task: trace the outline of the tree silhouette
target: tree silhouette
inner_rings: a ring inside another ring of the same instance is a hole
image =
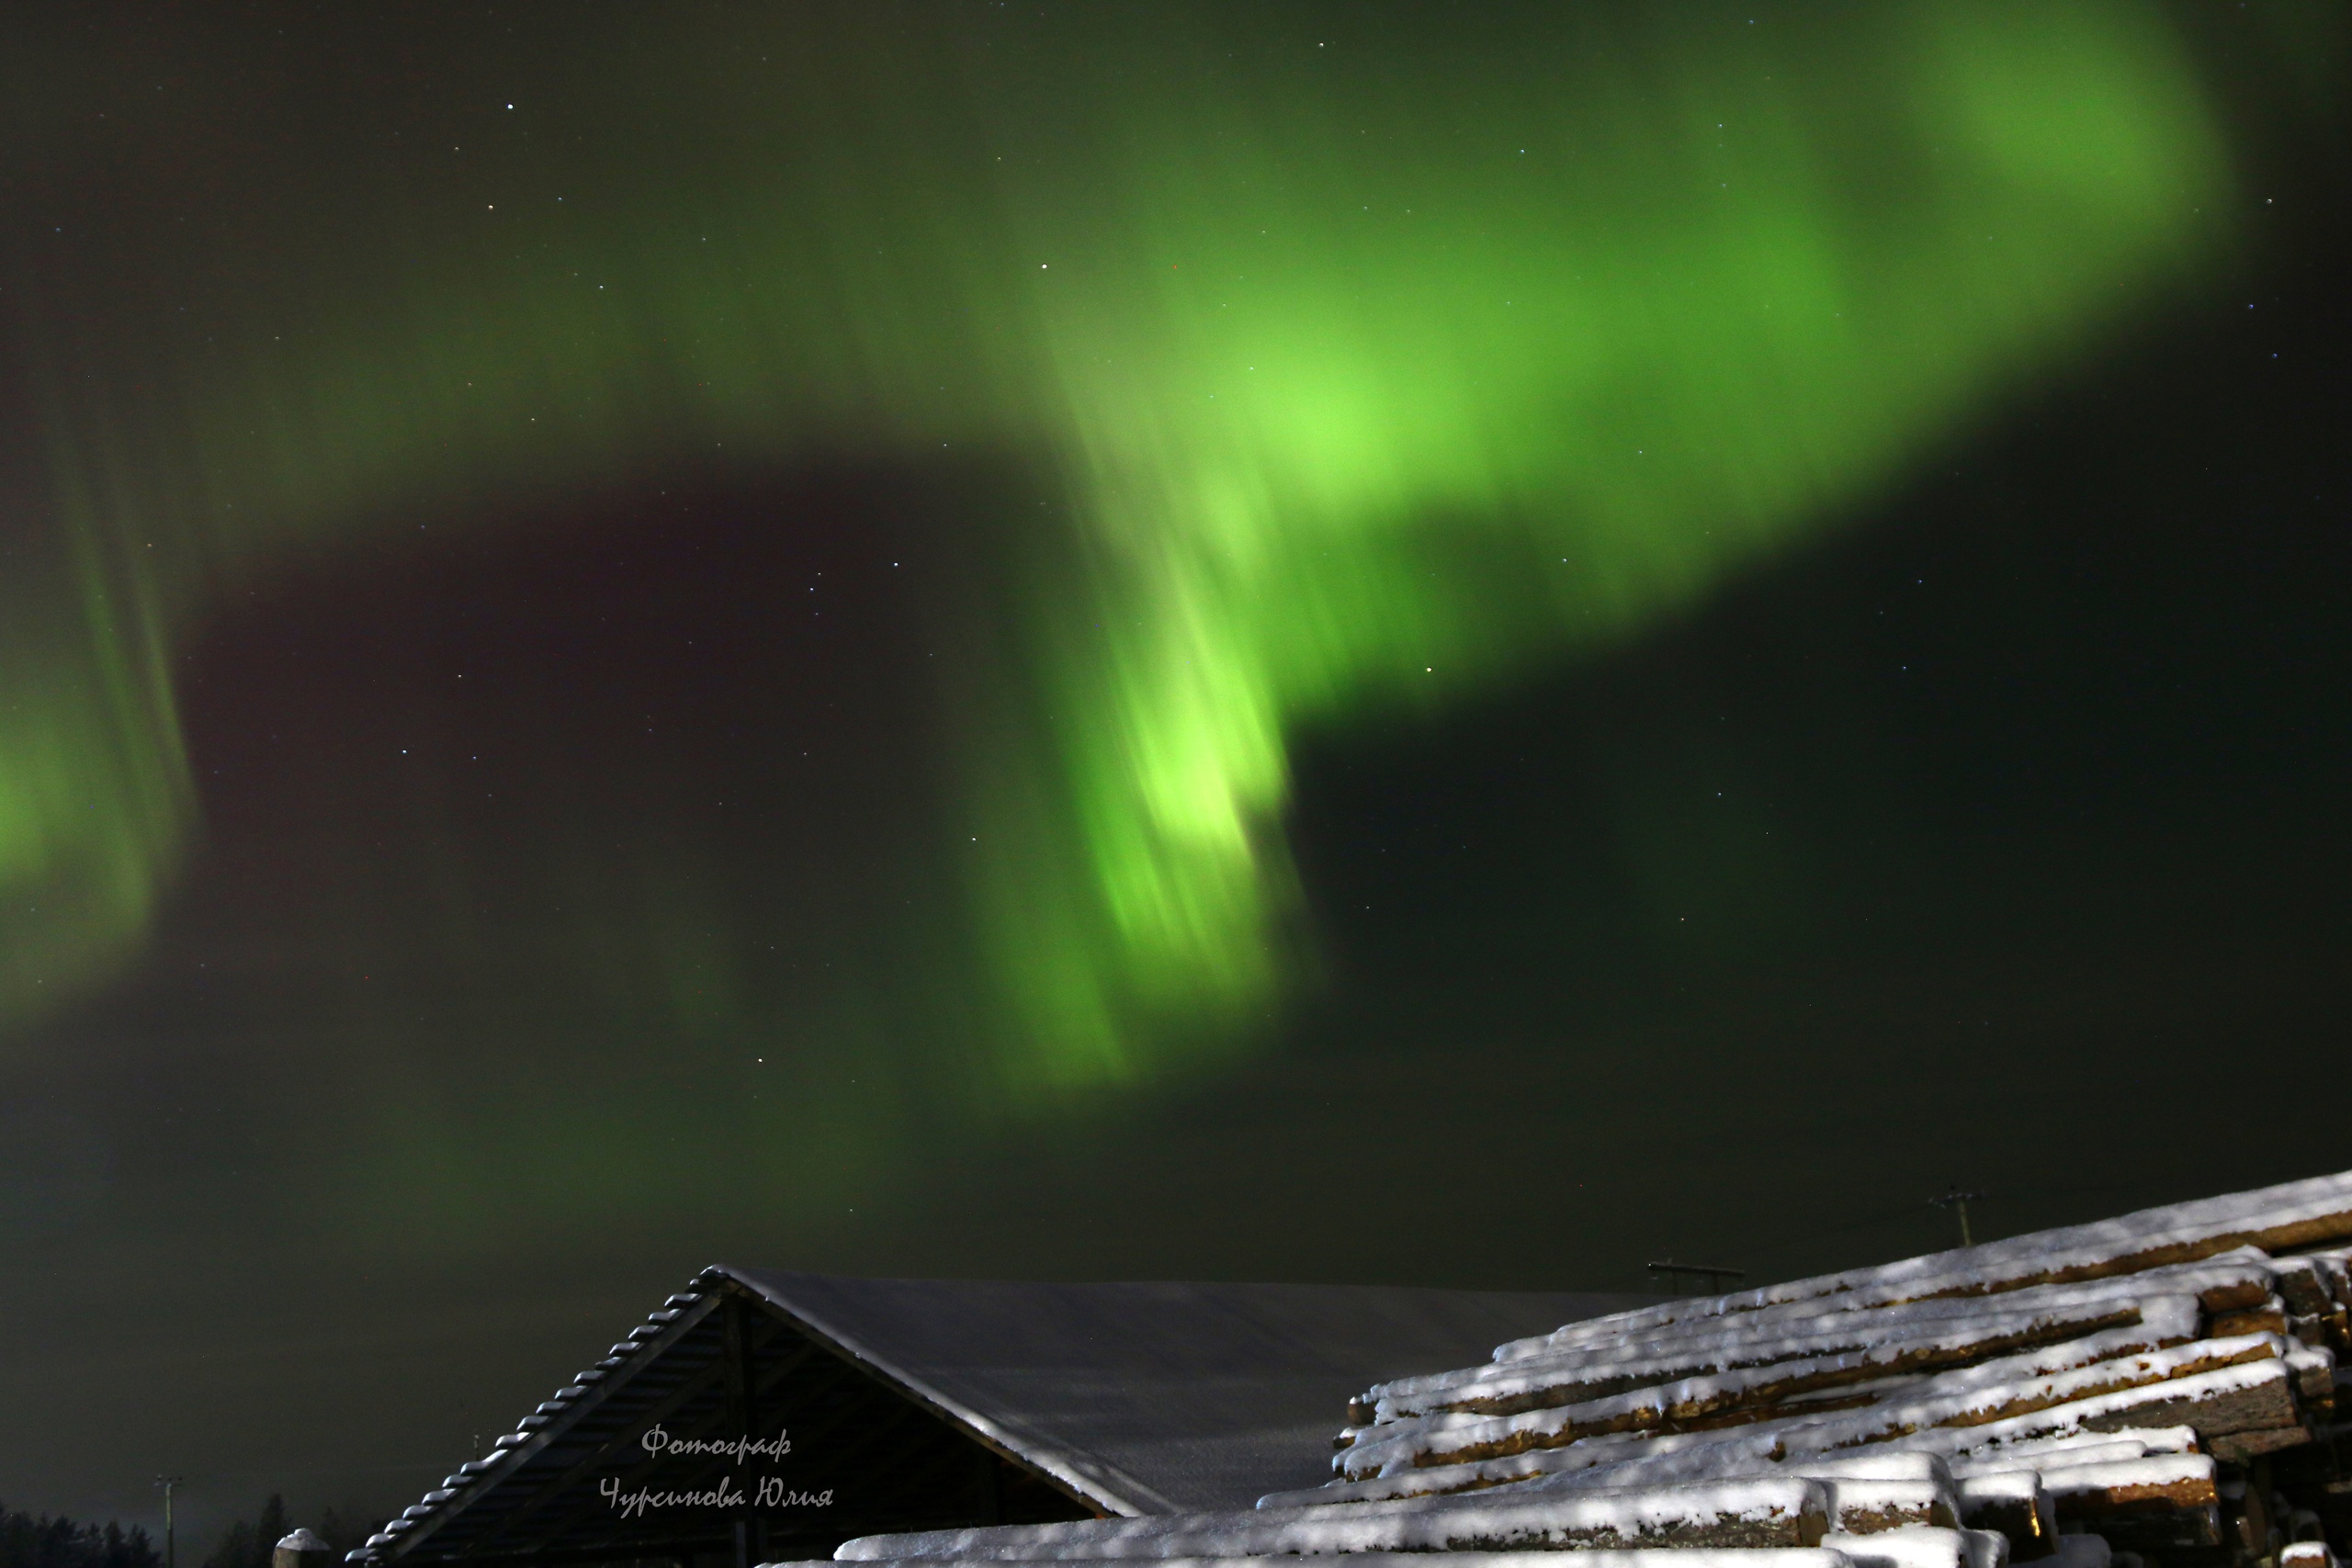
[[[0,1568],[162,1568],[159,1551],[141,1528],[125,1531],[119,1524],[89,1525],[65,1518],[13,1512],[0,1505]]]

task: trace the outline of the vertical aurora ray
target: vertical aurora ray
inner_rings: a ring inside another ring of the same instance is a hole
[[[982,1028],[1013,1086],[1117,1081],[1248,1034],[1296,968],[1297,888],[1282,841],[1289,735],[1448,698],[1638,629],[1756,558],[1831,524],[1976,419],[2021,375],[2064,364],[2210,254],[2226,158],[2181,45],[2147,9],[1878,7],[1770,18],[1684,9],[1476,22],[1382,13],[1078,12],[1031,36],[961,13],[861,7],[583,54],[520,90],[534,125],[585,128],[526,146],[494,114],[470,130],[480,161],[370,171],[332,144],[280,176],[276,199],[171,231],[123,223],[103,268],[29,252],[17,269],[17,350],[47,445],[48,493],[19,500],[0,739],[0,1013],[21,1019],[97,979],[135,943],[190,826],[165,659],[175,629],[289,549],[331,553],[490,494],[567,494],[719,452],[772,464],[979,448],[1051,471],[1068,504],[1017,544],[1001,668],[973,673],[956,744],[966,807],[943,848],[962,864],[972,948],[994,991]],[[230,128],[189,155],[225,182],[262,112],[214,107]]]

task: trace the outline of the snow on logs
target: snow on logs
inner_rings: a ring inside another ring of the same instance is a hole
[[[1648,1335],[1503,1359],[1489,1365],[1379,1384],[1354,1404],[1376,1423],[1451,1412],[1498,1415],[1570,1404],[1640,1388],[1824,1358],[1853,1356],[1864,1378],[1962,1364],[2013,1350],[2143,1321],[2143,1304],[2157,1298],[2188,1296],[2218,1324],[2235,1325],[2273,1300],[2269,1260],[2250,1248],[2209,1262],[2090,1284],[2029,1288],[1998,1299],[1935,1299],[1868,1310],[1849,1298],[1809,1299],[1728,1317],[1703,1314]]]
[[[1681,1301],[1567,1325],[1552,1334],[1499,1347],[1494,1359],[1507,1360],[1573,1345],[1600,1342],[1701,1317],[1720,1317],[1780,1304],[1841,1295],[1859,1309],[1940,1297],[1993,1294],[2036,1285],[2130,1275],[2170,1264],[2193,1262],[2243,1247],[2271,1253],[2352,1240],[2352,1171],[2252,1191],[2153,1209],[2091,1224],[2047,1231],[1885,1265],[1695,1301]]]
[[[1666,1303],[1500,1346],[1485,1365],[1392,1380],[1349,1402],[1329,1485],[1263,1497],[1255,1510],[865,1537],[838,1549],[847,1562],[1150,1562],[1154,1568],[1242,1568],[1272,1557],[1346,1554],[1354,1568],[1418,1568],[1441,1551],[1452,1568],[1536,1568],[1536,1552],[1576,1551],[1580,1568],[2004,1568],[2011,1559],[2055,1568],[2337,1568],[2322,1531],[2352,1529],[2352,1472],[2335,1470],[2337,1357],[2352,1350],[2352,1172],[1733,1294]]]
[[[1831,1487],[1832,1543],[1959,1526],[1997,1532],[2022,1559],[2092,1552],[2066,1543],[2091,1530],[2146,1560],[2265,1552],[2231,1540],[2221,1470],[2311,1445],[2334,1430],[2337,1358],[2352,1342],[2352,1172],[1721,1297],[1669,1302],[1504,1345],[1482,1366],[1392,1380],[1351,1401],[1329,1486],[1266,1497],[1263,1507],[1348,1506],[1450,1495],[1569,1494],[1678,1486],[1738,1474],[1806,1474]],[[1949,1517],[1863,1513],[1859,1475],[1841,1483],[1823,1472],[1844,1456],[1901,1453],[1948,1461]]]
[[[1898,1562],[1891,1558],[1854,1559],[1840,1551],[1822,1549],[1654,1549],[1594,1550],[1577,1556],[1577,1568],[2001,1568],[1989,1557],[1952,1556],[1940,1562]],[[1559,1568],[1559,1558],[1547,1551],[1467,1551],[1447,1554],[1446,1568]],[[1194,1556],[1151,1559],[1153,1568],[1263,1568],[1263,1559],[1250,1556]],[[1370,1551],[1350,1556],[1348,1568],[1430,1568],[1427,1553]],[[960,1563],[1035,1562],[1035,1558],[994,1559],[976,1554],[960,1554],[952,1560]],[[874,1537],[846,1543],[842,1550],[896,1540],[896,1537]],[[819,1568],[815,1562],[764,1563],[761,1568]],[[897,1561],[888,1557],[842,1558],[837,1551],[835,1561]],[[2107,1568],[2102,1562],[2084,1568]]]
[[[1279,1508],[917,1532],[853,1540],[835,1552],[842,1561],[981,1560],[997,1561],[1261,1557],[1298,1554],[1655,1548],[1792,1548],[1816,1546],[1831,1528],[1833,1495],[1822,1483],[1793,1476],[1762,1476],[1634,1491],[1547,1492],[1424,1498],[1349,1506]]]
[[[2130,1329],[2112,1330],[1881,1390],[1860,1389],[1849,1408],[1755,1404],[1736,1412],[1745,1420],[1721,1421],[1730,1411],[1706,1395],[1720,1380],[1701,1380],[1579,1405],[1498,1417],[1448,1416],[1414,1418],[1367,1428],[1336,1457],[1340,1476],[1352,1481],[1568,1447],[1581,1438],[1644,1429],[1686,1431],[1770,1421],[1804,1451],[1815,1452],[1897,1438],[1927,1427],[1984,1426],[2060,1406],[2180,1382],[2185,1387],[2118,1408],[2148,1411],[2147,1425],[2189,1424],[2202,1432],[2234,1432],[2291,1424],[2296,1415],[2287,1385],[2288,1345],[2269,1333],[2188,1340]],[[2237,1367],[2256,1370],[2223,1383],[2189,1382],[2202,1375]],[[2112,1425],[2143,1424],[2128,1417]]]
[[[1911,1525],[1878,1534],[1861,1535],[1834,1534],[1825,1539],[1823,1545],[1847,1558],[1856,1568],[2003,1568],[2008,1560],[2007,1540],[2001,1536],[1986,1532]]]

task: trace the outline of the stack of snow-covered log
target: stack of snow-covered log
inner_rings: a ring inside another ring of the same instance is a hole
[[[2154,1562],[2336,1568],[2327,1537],[2339,1504],[2334,1445],[2337,1354],[2352,1350],[2352,1172],[1717,1298],[1673,1301],[1501,1346],[1488,1364],[1378,1384],[1351,1403],[1329,1485],[1263,1497],[1254,1510],[868,1537],[840,1548],[840,1560],[989,1562],[1148,1559],[1201,1565],[1298,1554],[1470,1553],[1459,1568],[1495,1568],[1526,1551],[1600,1551],[1587,1568],[1993,1568],[2012,1560],[2053,1558],[2051,1568],[2106,1568],[2114,1553]]]

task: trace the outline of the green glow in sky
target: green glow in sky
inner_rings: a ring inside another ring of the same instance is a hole
[[[2193,273],[2228,171],[2201,90],[2155,11],[2088,6],[1767,13],[1664,8],[1645,22],[1544,6],[1518,20],[1094,9],[1031,34],[936,7],[639,39],[512,85],[452,82],[447,120],[370,130],[379,158],[277,133],[223,73],[144,107],[150,135],[188,137],[187,164],[141,205],[103,184],[97,238],[28,254],[6,286],[37,406],[43,485],[7,499],[19,543],[0,633],[0,1010],[20,1021],[102,982],[129,956],[198,828],[174,716],[170,651],[198,619],[283,558],[344,552],[519,496],[561,496],[718,454],[767,464],[995,453],[1052,473],[1067,504],[1039,521],[1001,614],[1012,652],[960,716],[957,849],[991,1052],[1013,1086],[1125,1080],[1258,1028],[1306,963],[1283,832],[1290,743],[1301,726],[1369,726],[1634,635],[1747,565],[1834,525]],[[25,112],[56,143],[91,135],[61,84]]]

